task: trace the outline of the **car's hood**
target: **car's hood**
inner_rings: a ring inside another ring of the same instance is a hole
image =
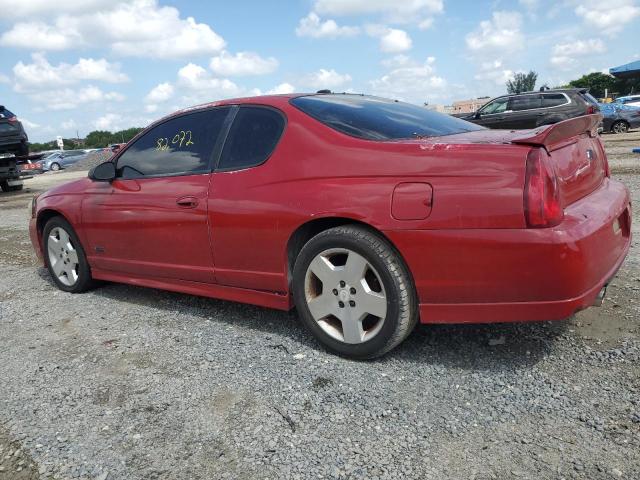
[[[74,195],[84,193],[87,188],[92,182],[89,178],[81,178],[63,184],[52,188],[44,192],[40,197],[44,198],[57,195]]]

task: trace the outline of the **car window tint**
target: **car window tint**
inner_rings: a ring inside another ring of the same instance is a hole
[[[520,111],[534,109],[541,107],[541,102],[540,95],[525,95],[523,96],[516,96],[512,97],[510,102],[509,109],[513,111]]]
[[[503,97],[505,98],[500,98],[493,101],[489,103],[484,107],[480,111],[481,114],[488,114],[501,113],[506,111],[509,99],[508,97]]]
[[[375,97],[339,94],[324,94],[298,97],[292,100],[292,104],[310,116],[332,128],[348,135],[368,140],[394,140],[403,138],[441,136],[483,129],[482,127],[458,118],[429,110],[421,106]]]
[[[562,105],[568,103],[566,97],[562,94],[543,94],[543,98],[542,107],[552,107]]]
[[[219,165],[219,169],[227,170],[232,169],[240,169],[258,165],[264,162],[270,156],[279,140],[284,128],[285,122],[282,114],[267,108],[243,106],[239,110],[235,118],[224,147]]]
[[[0,109],[0,118],[9,118],[14,117],[14,114],[10,111],[6,109],[2,109],[1,111]]]
[[[124,178],[139,178],[144,176],[201,173],[209,170],[211,156],[218,137],[230,108],[226,107],[196,112],[173,118],[151,129],[137,140],[117,159],[117,176]]]

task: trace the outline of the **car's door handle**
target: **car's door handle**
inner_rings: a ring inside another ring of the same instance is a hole
[[[194,197],[189,196],[185,197],[177,198],[176,203],[177,205],[183,208],[195,208],[198,204],[198,200]]]

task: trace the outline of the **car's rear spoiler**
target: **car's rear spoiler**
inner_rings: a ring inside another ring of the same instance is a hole
[[[550,151],[554,150],[564,145],[572,139],[586,133],[593,137],[597,136],[598,127],[602,120],[602,115],[598,113],[582,116],[559,122],[555,124],[534,129],[515,137],[511,139],[511,143],[539,146],[541,146]]]

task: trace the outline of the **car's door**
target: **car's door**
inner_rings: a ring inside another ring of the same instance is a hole
[[[230,107],[219,107],[187,113],[167,120],[151,128],[134,142],[115,159],[117,178],[110,183],[95,182],[83,200],[82,209],[83,229],[88,240],[87,251],[91,265],[96,268],[138,276],[169,278],[202,282],[214,282],[207,210],[207,197],[213,161],[220,149],[227,126]]]
[[[482,107],[477,113],[474,122],[489,128],[496,129],[503,128],[510,112],[508,111],[509,97],[507,96],[495,99]]]
[[[533,94],[524,94],[512,96],[509,102],[508,109],[510,112],[509,119],[504,128],[517,129],[524,129],[535,128],[545,114],[545,109],[542,108],[541,96],[538,92]]]
[[[280,243],[280,234],[275,213],[281,211],[281,204],[274,205],[269,193],[273,191],[273,184],[278,175],[278,152],[276,148],[285,128],[286,120],[283,113],[270,107],[243,105],[238,108],[223,149],[219,163],[213,175],[209,193],[209,212],[216,281],[221,284],[245,288],[272,291],[282,291],[286,282],[283,270],[283,251]]]
[[[60,165],[64,168],[65,168],[77,162],[78,160],[83,154],[82,152],[67,152],[61,154],[60,163]]]

